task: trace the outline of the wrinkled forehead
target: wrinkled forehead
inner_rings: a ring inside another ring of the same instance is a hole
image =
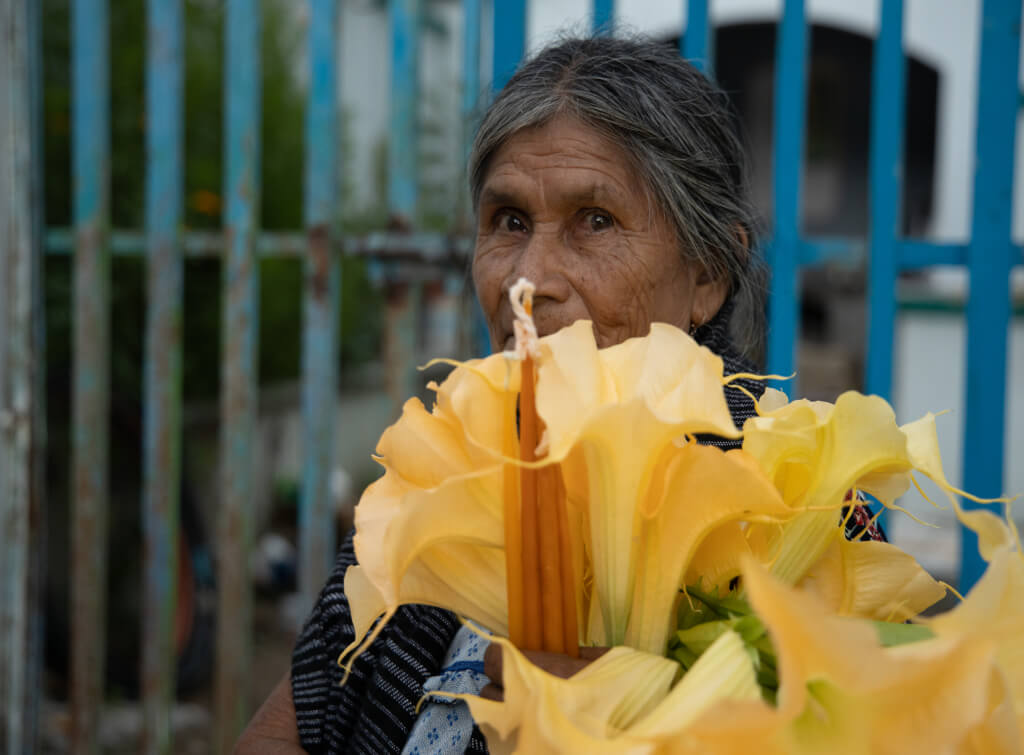
[[[584,204],[602,204],[606,202],[641,201],[651,205],[652,193],[635,157],[623,146],[606,133],[570,115],[561,114],[542,123],[521,128],[507,136],[485,161],[477,207],[508,203],[513,194],[522,192],[531,181],[555,176],[566,198]]]

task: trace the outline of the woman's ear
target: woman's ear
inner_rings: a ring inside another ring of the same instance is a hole
[[[725,274],[713,277],[707,269],[702,266],[698,272],[691,311],[691,319],[694,326],[699,327],[713,318],[724,303],[731,286],[729,276]]]
[[[707,322],[715,316],[725,301],[730,292],[732,282],[730,276],[726,272],[714,277],[705,266],[700,266],[697,276],[691,315],[691,323],[698,327]],[[740,247],[749,255],[750,251],[750,236],[748,230],[741,224],[737,223],[735,227],[735,235]]]

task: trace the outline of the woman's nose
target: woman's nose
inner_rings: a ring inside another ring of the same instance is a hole
[[[507,285],[512,286],[521,276],[529,280],[535,285],[534,299],[542,297],[557,299],[564,298],[565,281],[561,281],[560,269],[564,256],[563,242],[556,231],[541,229],[533,232],[525,242],[522,250],[516,262],[511,279]]]

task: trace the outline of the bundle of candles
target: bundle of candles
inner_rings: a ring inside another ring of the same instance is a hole
[[[506,462],[504,469],[504,498],[509,638],[520,649],[562,653],[579,657],[577,611],[568,526],[566,492],[560,465],[534,466],[546,453],[542,446],[543,424],[537,413],[535,396],[537,335],[532,318],[533,285],[522,277],[509,292],[515,314],[516,355],[520,362],[521,386],[517,409],[514,394],[510,393],[505,413],[505,458],[519,458],[521,465]],[[511,447],[517,436],[510,426],[518,419],[518,449]]]

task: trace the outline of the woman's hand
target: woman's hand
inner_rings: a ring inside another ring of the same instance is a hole
[[[306,752],[301,747],[292,695],[290,675],[290,671],[284,677],[256,713],[234,747],[233,753],[251,755],[298,755]]]
[[[580,647],[580,658],[573,658],[565,654],[536,651],[523,651],[524,655],[535,665],[553,675],[563,678],[569,678],[603,655],[610,648],[604,647]],[[493,681],[480,691],[480,696],[486,699],[502,701],[504,693],[502,680],[503,676],[502,647],[496,643],[491,643],[485,652],[484,661],[484,673]]]

